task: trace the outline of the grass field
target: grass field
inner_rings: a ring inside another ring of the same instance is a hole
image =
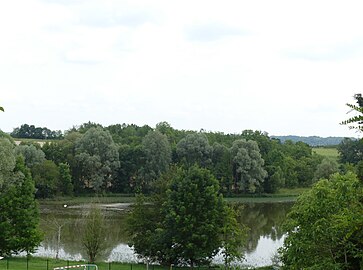
[[[38,258],[32,257],[28,260],[24,257],[6,258],[0,261],[0,269],[3,270],[52,270],[57,267],[72,266],[76,265],[85,264],[85,262],[81,261],[69,261],[52,259],[42,258]],[[111,262],[113,263],[103,262],[97,262],[96,264],[99,270],[145,270],[147,269],[145,264],[134,264]],[[164,267],[157,265],[150,265],[148,270],[170,270],[170,267]],[[206,270],[211,269],[224,269],[224,266],[217,266],[212,268],[204,267],[198,267],[194,269]],[[271,267],[262,267],[253,269],[260,270],[265,270],[274,269]],[[173,267],[172,269],[182,270],[187,269],[192,269],[185,267]],[[76,270],[84,270],[84,268],[70,268]],[[85,270],[95,270],[95,268],[89,268]],[[240,268],[238,269],[242,270],[245,268]]]
[[[314,152],[324,157],[336,160],[338,160],[339,156],[339,154],[337,148],[333,148],[317,147],[318,148],[313,148],[313,152]]]

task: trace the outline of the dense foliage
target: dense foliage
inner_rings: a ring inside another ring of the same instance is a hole
[[[35,190],[34,183],[30,171],[25,165],[24,160],[21,156],[15,157],[14,152],[14,144],[6,138],[0,138],[0,178],[0,255],[8,255],[24,251],[31,254],[40,243],[42,237],[38,227],[39,223],[39,215],[38,206],[34,198]]]
[[[284,243],[284,247],[280,250],[285,269],[362,269],[363,263],[363,191],[362,184],[352,172],[345,175],[333,174],[329,180],[324,179],[315,184],[311,190],[303,194],[298,200],[289,214],[286,224],[288,235]]]
[[[128,222],[128,227],[131,237],[131,244],[139,256],[150,262],[158,262],[165,265],[188,265],[193,266],[210,264],[211,258],[223,249],[227,265],[232,260],[242,256],[238,249],[243,239],[244,231],[238,226],[233,212],[226,204],[219,192],[219,183],[208,170],[195,165],[187,169],[175,169],[163,176],[159,183],[162,187],[155,196],[151,205],[144,202],[141,196],[135,206]]]
[[[99,124],[89,122],[65,132],[64,139],[45,143],[42,147],[35,143],[24,143],[16,148],[16,153],[23,155],[36,181],[37,197],[51,197],[57,195],[76,194],[94,192],[107,192],[130,193],[141,191],[145,193],[152,193],[153,182],[172,165],[189,167],[196,164],[209,170],[219,182],[222,193],[230,195],[239,194],[273,193],[284,187],[292,188],[309,186],[313,183],[316,170],[323,158],[313,152],[311,147],[304,143],[288,141],[282,143],[278,140],[270,137],[264,132],[248,130],[243,131],[239,134],[226,134],[219,132],[194,131],[173,129],[167,122],[158,123],[155,127],[120,124],[103,127]],[[64,175],[65,170],[60,168],[60,164],[69,168],[70,179]],[[43,161],[46,159],[53,162],[55,166]],[[58,173],[54,172],[57,166]]]
[[[39,139],[60,139],[64,136],[60,130],[53,131],[45,127],[36,127],[33,125],[24,124],[19,127],[15,128],[11,134],[12,138],[18,138]]]

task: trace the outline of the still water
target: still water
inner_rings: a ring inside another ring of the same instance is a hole
[[[279,247],[283,244],[284,232],[281,227],[282,223],[291,207],[293,203],[257,203],[255,204],[245,204],[240,215],[239,221],[245,224],[249,229],[248,239],[245,247],[240,250],[245,253],[245,259],[242,264],[254,266],[262,266],[271,264],[271,259]],[[41,205],[41,227],[45,234],[44,240],[34,256],[57,257],[72,260],[80,260],[86,257],[82,250],[81,235],[83,228],[83,216],[88,210],[88,205],[69,206],[65,207],[49,205]],[[101,259],[107,261],[134,262],[139,262],[132,249],[127,244],[129,239],[125,230],[125,219],[128,209],[128,205],[124,204],[117,204],[115,205],[104,205],[104,212],[106,223],[105,234],[107,238],[107,245],[102,255]],[[222,258],[216,256],[214,262],[223,264]]]

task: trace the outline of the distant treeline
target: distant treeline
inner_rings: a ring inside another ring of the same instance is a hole
[[[14,129],[12,133],[10,134],[13,138],[17,138],[38,139],[59,139],[63,138],[63,133],[59,130],[54,131],[49,129],[45,127],[36,127],[33,125],[24,124],[19,127]]]
[[[14,149],[15,153],[24,156],[26,165],[30,168],[37,188],[37,196],[42,197],[98,192],[132,193],[137,192],[152,193],[159,179],[171,179],[174,171],[181,167],[186,168],[196,165],[209,170],[219,182],[222,192],[229,195],[244,194],[273,193],[282,188],[289,188],[310,186],[318,179],[344,169],[333,160],[328,160],[312,151],[312,147],[303,142],[284,141],[271,137],[266,132],[245,130],[238,134],[227,134],[220,132],[195,131],[174,129],[168,122],[160,122],[153,128],[147,125],[139,126],[132,124],[117,124],[104,127],[99,124],[89,122],[69,129],[59,137],[64,139],[48,141],[42,147],[32,142],[24,142]],[[357,149],[356,143],[362,144],[358,141],[346,139],[343,147],[338,148],[343,160],[352,164],[359,160],[359,154],[348,149]],[[17,131],[31,126],[24,124],[12,133],[20,134]]]
[[[287,136],[271,136],[271,138],[279,139],[282,143],[289,140],[293,142],[303,142],[309,145],[314,147],[317,146],[336,146],[340,144],[346,137],[329,137],[309,136],[301,136],[289,135]],[[353,140],[355,139],[353,138],[348,138]]]

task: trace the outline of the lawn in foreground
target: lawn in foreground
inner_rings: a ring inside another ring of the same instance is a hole
[[[0,260],[0,269],[3,270],[52,270],[57,267],[72,266],[83,264],[87,263],[83,261],[71,261],[61,260],[42,258],[31,257],[28,259],[25,257],[14,257],[12,258],[5,258],[2,260]],[[144,270],[148,267],[144,264],[133,264],[113,262],[108,263],[106,262],[97,262],[96,264],[99,270]],[[164,267],[156,265],[149,265],[149,270],[170,270],[170,267]],[[249,268],[238,268],[241,270],[247,269],[266,270],[275,269],[268,265],[267,267]],[[215,266],[210,268],[206,267],[196,267],[196,269],[225,269],[224,266]],[[172,269],[179,269],[177,270],[191,269],[187,267],[172,267]],[[69,268],[75,270],[77,269],[84,270],[84,268]],[[86,270],[95,270],[94,268],[90,268]]]

